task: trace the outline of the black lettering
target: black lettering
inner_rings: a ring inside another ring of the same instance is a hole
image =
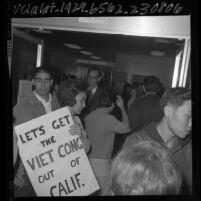
[[[36,157],[35,155],[36,161],[37,163],[39,168],[41,168],[41,166],[40,162],[37,155]]]
[[[61,151],[61,148],[65,145],[60,145],[58,148],[58,152],[59,156],[63,158],[64,157],[66,156],[64,155],[62,155],[60,149]]]
[[[63,146],[65,146],[65,151],[67,155],[71,153],[71,146],[67,143]],[[67,147],[69,147],[69,151],[68,153]]]
[[[54,120],[52,123],[52,127],[55,129],[61,128],[60,127],[59,125],[55,125],[55,123],[58,121]]]
[[[61,127],[65,126],[65,123],[64,125],[62,119],[64,118],[59,118],[59,122]]]
[[[61,192],[64,191],[66,195],[68,194],[61,182],[60,181],[58,187],[59,185],[59,196],[61,196]]]
[[[38,156],[43,167],[44,166],[45,166],[49,164],[47,161],[45,164],[45,159],[43,158],[44,154],[45,153],[42,153]]]
[[[21,135],[19,135],[20,139],[22,143],[22,144],[26,143],[26,142]]]
[[[76,144],[79,149],[82,149],[83,147],[83,145],[80,137],[76,138]],[[80,141],[80,144],[77,142]]]
[[[52,155],[53,149],[50,150],[45,152],[46,153],[48,153],[49,157],[52,163],[53,162],[54,162]]]
[[[37,128],[33,129],[31,131],[29,131],[33,133],[35,138],[37,138],[36,131],[39,129]]]
[[[55,184],[54,187],[53,185],[50,189],[50,195],[53,197],[54,196],[53,191],[54,188],[56,188]]]
[[[72,183],[75,190],[77,189],[75,183],[73,179],[73,177],[70,177]]]
[[[43,176],[40,176],[38,178],[39,183],[44,183]],[[39,179],[42,177],[42,181]]]
[[[32,170],[35,170],[35,165],[34,158],[30,159],[33,160],[31,162],[28,160],[26,160],[26,161]]]
[[[39,127],[39,131],[40,131],[42,132],[38,134],[41,135],[45,134],[44,126],[43,125]]]
[[[66,179],[65,182],[68,192],[69,193],[73,192],[73,190],[71,190],[68,184],[68,183]]]
[[[69,119],[69,115],[62,117],[65,118],[68,124],[70,124],[68,117]]]
[[[51,137],[51,142],[54,143],[56,142],[54,136]]]
[[[76,173],[78,174],[75,174],[76,181],[79,187],[81,187],[80,183],[80,179],[77,177],[80,176],[80,173]]]
[[[27,140],[30,141],[33,139],[29,136],[30,132],[31,131],[25,133],[25,135]]]
[[[78,150],[78,146],[76,142],[78,142],[74,140],[76,139],[73,139],[73,141],[70,141],[71,148],[72,152],[75,152],[75,149],[77,151]]]

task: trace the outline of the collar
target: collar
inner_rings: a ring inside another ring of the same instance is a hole
[[[93,94],[93,96],[96,92],[97,88],[97,86],[95,87],[90,90]]]
[[[49,92],[49,97],[48,101],[46,101],[42,98],[34,91],[33,92],[34,94],[38,100],[44,104],[48,104],[51,103],[52,99],[52,97],[50,93]]]

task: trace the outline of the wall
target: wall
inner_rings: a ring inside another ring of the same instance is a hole
[[[36,58],[37,46],[35,43],[25,40],[14,35],[13,38],[13,44],[12,61],[11,65],[12,75],[12,82],[13,100],[13,104],[16,104],[17,97],[18,91],[19,79],[26,78],[26,69],[29,64],[37,65],[36,64]]]
[[[141,75],[146,75],[144,76],[150,75],[154,75],[159,77],[165,88],[166,87],[171,86],[173,73],[174,66],[174,62],[175,58],[173,57],[159,57],[140,55],[134,55],[126,53],[117,53],[116,58],[116,71],[121,72],[128,72],[127,81],[131,81],[132,74]]]
[[[121,33],[130,35],[149,36],[159,37],[182,38],[190,38],[190,15],[186,16],[154,16],[120,17],[93,17],[89,18],[87,17],[83,18],[77,17],[62,17],[40,18],[12,18],[12,22],[14,26],[35,27],[63,30],[69,30],[86,31],[104,33]]]

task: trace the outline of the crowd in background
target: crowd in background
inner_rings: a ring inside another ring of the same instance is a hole
[[[62,83],[55,83],[50,71],[44,67],[40,67],[35,70],[32,82],[34,90],[23,100],[14,107],[13,112],[15,126],[65,106],[69,106],[70,111],[73,117],[74,123],[70,130],[70,135],[78,135],[82,138],[83,145],[97,180],[100,186],[100,190],[92,195],[148,195],[171,194],[188,194],[192,193],[192,156],[191,133],[191,91],[183,87],[179,87],[164,89],[159,78],[152,75],[146,77],[142,83],[135,82],[131,84],[126,82],[121,93],[117,92],[113,89],[108,89],[98,86],[101,79],[101,72],[97,69],[90,69],[86,80],[77,79],[76,76],[66,77]],[[16,197],[23,196],[36,196],[32,186],[19,156],[17,144],[17,138],[15,133],[13,133],[14,159],[14,192]]]

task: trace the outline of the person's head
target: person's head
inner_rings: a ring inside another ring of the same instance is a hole
[[[191,113],[192,107],[191,109],[192,104],[191,97],[191,91],[183,87],[177,87],[175,88],[171,88],[166,90],[161,98],[160,103],[161,108],[164,113],[164,115],[163,119],[167,125],[166,125],[169,130],[172,134],[172,135],[176,136],[180,138],[184,138],[190,133],[192,124],[192,118]]]
[[[80,114],[82,110],[86,105],[85,104],[86,96],[87,84],[85,81],[77,79],[70,79],[61,83],[57,92],[57,97],[61,107],[67,106],[71,107],[73,113],[76,114]]]
[[[52,76],[50,70],[46,67],[38,67],[34,69],[33,77],[32,82],[34,89],[37,94],[42,97],[47,97],[49,95],[50,91],[53,81]]]
[[[126,82],[123,86],[123,94],[129,94],[131,90],[132,87],[130,83]]]
[[[98,86],[98,82],[100,82],[101,78],[100,71],[97,69],[91,69],[90,71],[89,69],[88,78],[88,83],[90,88],[94,88],[94,87]]]
[[[110,113],[114,108],[114,103],[116,95],[115,97],[114,93],[112,96],[110,93],[106,91],[105,91],[101,93],[99,99],[99,108],[107,108]]]
[[[133,83],[131,86],[130,96],[136,98],[137,96],[137,89],[139,85],[138,83]]]
[[[180,174],[175,163],[164,147],[158,143],[154,141],[143,141],[128,148],[126,147],[122,149],[112,161],[111,178],[111,188],[112,194],[117,195],[156,195],[175,194],[179,194],[182,180]]]
[[[148,76],[144,79],[144,83],[145,91],[148,92],[154,92],[158,93],[161,89],[160,90],[161,84],[160,79],[158,77],[154,76]]]

